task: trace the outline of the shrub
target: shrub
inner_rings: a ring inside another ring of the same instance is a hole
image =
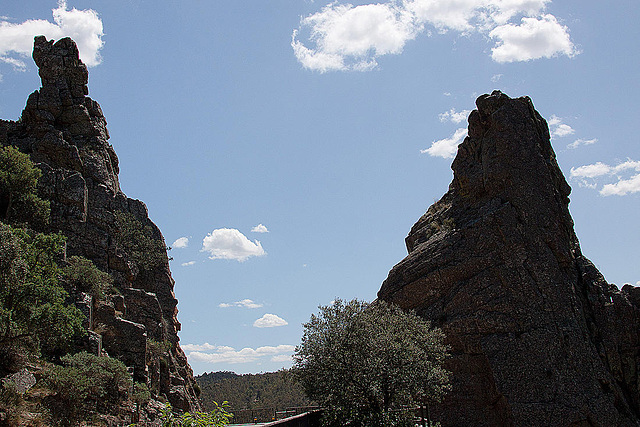
[[[170,248],[166,246],[163,240],[155,237],[151,226],[142,224],[134,215],[128,212],[116,212],[116,218],[118,229],[115,236],[117,245],[125,251],[132,261],[136,263],[141,270],[149,270],[160,265],[168,260],[167,252]]]
[[[94,265],[92,261],[80,256],[71,256],[63,270],[64,278],[70,285],[83,292],[88,292],[97,300],[102,300],[107,292],[110,292],[113,285],[113,278],[107,273],[100,270]]]

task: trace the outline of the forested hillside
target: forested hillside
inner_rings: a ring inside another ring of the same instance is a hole
[[[195,378],[201,389],[200,397],[202,406],[206,410],[211,410],[215,406],[214,401],[219,403],[226,400],[230,403],[232,409],[283,408],[312,405],[312,402],[307,399],[299,385],[295,383],[290,372],[286,370],[268,373],[239,375],[232,372],[217,372],[205,373]]]

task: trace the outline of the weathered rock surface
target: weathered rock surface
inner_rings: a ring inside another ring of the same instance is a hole
[[[102,347],[110,356],[120,359],[133,369],[136,380],[146,381],[157,395],[163,395],[179,410],[192,410],[200,408],[194,390],[195,382],[184,352],[180,349],[178,336],[177,303],[173,291],[174,284],[166,255],[160,265],[143,272],[116,241],[117,226],[116,212],[129,213],[144,226],[151,229],[155,240],[164,242],[161,232],[150,220],[144,203],[127,197],[120,189],[118,178],[119,167],[116,153],[108,142],[109,137],[104,116],[98,103],[87,96],[88,71],[79,59],[77,47],[71,39],[65,38],[55,43],[40,36],[35,39],[33,56],[42,81],[42,88],[30,95],[20,121],[0,121],[0,146],[14,145],[30,156],[43,173],[39,186],[40,196],[51,201],[51,218],[50,231],[61,231],[67,238],[67,254],[84,256],[114,277],[115,286],[123,293],[112,300],[95,302],[86,294],[75,296],[78,305],[87,316],[87,326],[91,331],[87,347],[99,352]],[[148,340],[170,343],[170,350],[161,355],[149,352]],[[180,385],[164,384],[159,380],[163,375],[171,375],[182,378]]]
[[[570,189],[558,167],[550,141],[548,127],[528,97],[513,99],[498,91],[477,98],[477,109],[470,114],[468,132],[452,165],[454,176],[448,192],[419,219],[405,239],[409,255],[392,269],[377,296],[415,311],[444,329],[453,354],[447,366],[453,373],[453,392],[434,410],[444,426],[563,426],[640,426],[640,395],[638,386],[640,343],[640,289],[626,285],[621,291],[607,282],[590,261],[582,255],[568,208]]]

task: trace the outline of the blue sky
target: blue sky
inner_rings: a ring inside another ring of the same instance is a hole
[[[466,117],[477,96],[498,88],[512,97],[530,95],[537,109],[549,121],[558,162],[573,189],[570,207],[583,251],[613,284],[640,282],[637,245],[640,240],[640,154],[637,131],[640,67],[640,4],[635,0],[610,2],[566,0],[410,0],[378,3],[299,0],[160,1],[6,0],[0,7],[0,118],[18,119],[28,95],[41,84],[29,54],[34,33],[57,39],[68,34],[78,42],[83,60],[90,65],[89,95],[101,104],[120,163],[120,183],[127,196],[143,200],[172,248],[172,268],[182,324],[181,343],[195,372],[230,370],[240,373],[268,371],[290,366],[290,356],[311,313],[336,298],[372,300],[391,267],[405,256],[404,238],[414,222],[445,192],[452,177],[450,166],[458,142],[465,136]]]

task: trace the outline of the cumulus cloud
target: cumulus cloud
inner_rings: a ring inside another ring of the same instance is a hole
[[[209,259],[226,259],[235,260],[242,262],[251,257],[257,257],[267,255],[258,240],[251,241],[237,229],[222,228],[214,230],[203,239],[203,244],[202,251],[209,252]]]
[[[236,350],[232,347],[226,346],[216,346],[206,343],[201,345],[187,344],[181,346],[186,353],[189,360],[215,364],[218,363],[229,363],[234,364],[255,362],[269,358],[274,362],[286,362],[290,360],[291,354],[295,350],[295,346],[291,345],[266,346],[255,348],[244,348],[240,350]]]
[[[23,58],[30,57],[33,47],[33,38],[38,35],[44,35],[49,39],[57,40],[64,37],[71,37],[78,46],[80,58],[87,66],[92,67],[101,63],[100,51],[104,43],[102,39],[103,34],[103,24],[97,12],[91,9],[79,10],[74,8],[68,10],[66,1],[60,0],[57,8],[52,10],[53,22],[41,19],[31,19],[21,23],[12,23],[5,17],[0,17],[0,61],[11,64],[17,70],[23,70],[27,68]]]
[[[497,44],[492,50],[492,59],[498,63],[525,61],[542,58],[550,58],[563,54],[569,57],[573,57],[578,53],[570,38],[567,27],[561,25],[553,15],[546,14],[538,18],[522,17],[520,25],[508,24],[496,27],[489,33],[489,37],[497,40]]]
[[[469,110],[463,110],[457,113],[454,108],[450,109],[450,110],[445,112],[438,115],[440,121],[443,122],[447,122],[447,121],[458,124],[466,120],[471,111]]]
[[[434,157],[453,158],[457,152],[457,148],[467,135],[467,128],[461,128],[456,130],[453,136],[441,140],[435,141],[431,144],[430,148],[420,151],[422,152]]]
[[[580,146],[586,145],[590,145],[594,144],[598,142],[598,139],[593,138],[595,139],[588,139],[590,140],[582,139],[578,139],[574,141],[574,142],[567,145],[567,148],[571,149],[575,149]]]
[[[253,324],[254,327],[261,328],[267,328],[283,326],[288,325],[288,322],[276,315],[268,313],[256,320]]]
[[[180,237],[173,242],[171,246],[174,248],[185,248],[188,246],[189,240],[187,237]]]
[[[617,182],[604,184],[599,193],[604,196],[616,195],[623,196],[629,194],[640,192],[640,161],[635,161],[630,159],[615,166],[611,166],[600,162],[575,168],[571,168],[570,177],[578,180],[579,185],[591,188],[597,188],[597,183],[594,182],[596,178],[616,177]],[[630,172],[632,176],[629,177]]]
[[[191,266],[196,264],[196,261],[191,261],[183,263],[180,265],[184,267],[188,266]]]
[[[498,62],[524,61],[560,55],[574,56],[577,52],[569,36],[568,29],[560,24],[554,16],[543,12],[549,0],[391,0],[387,2],[354,6],[337,2],[330,3],[318,12],[302,18],[299,28],[293,31],[291,45],[297,59],[305,68],[321,72],[340,70],[366,71],[375,68],[379,57],[392,54],[400,54],[407,42],[414,39],[421,33],[431,34],[431,27],[440,33],[455,31],[465,34],[479,32],[497,41],[492,51],[492,58]],[[517,17],[523,17],[517,25],[508,21]]]
[[[234,302],[232,303],[221,303],[220,302],[219,307],[224,308],[234,307],[251,308],[249,309],[259,308],[263,307],[263,304],[257,303],[250,299],[242,299],[244,300]]]
[[[267,227],[260,223],[261,224],[259,224],[251,229],[251,232],[258,233],[268,233],[269,231],[267,228]]]

